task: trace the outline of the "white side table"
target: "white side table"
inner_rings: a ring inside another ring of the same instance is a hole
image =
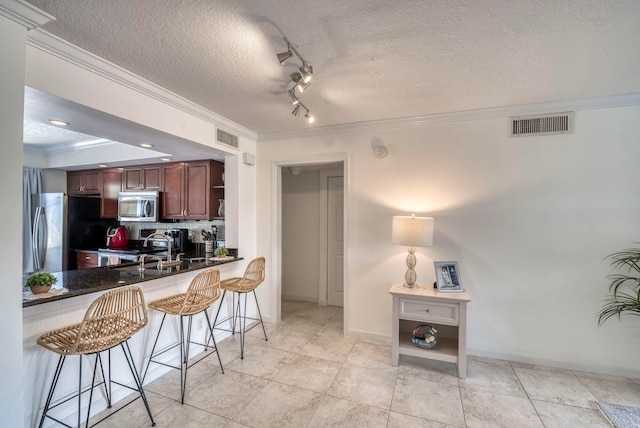
[[[393,298],[392,355],[392,365],[397,366],[400,354],[448,362],[457,364],[459,378],[466,378],[466,307],[470,299],[467,292],[455,293],[442,293],[431,287],[406,288],[400,283],[394,283],[389,291]],[[422,349],[411,342],[413,328],[420,323],[427,323],[435,327],[438,331],[437,345],[431,349]]]

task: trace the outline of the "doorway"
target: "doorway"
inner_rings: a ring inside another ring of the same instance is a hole
[[[282,194],[281,201],[282,224],[281,237],[281,299],[304,301],[321,305],[344,306],[344,178],[343,161],[316,165],[291,165],[281,169]]]

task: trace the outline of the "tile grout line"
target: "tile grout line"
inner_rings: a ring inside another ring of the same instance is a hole
[[[521,379],[511,361],[508,361],[510,367],[523,390],[525,392],[526,396],[539,419],[542,424],[543,427],[546,427],[547,425],[544,421],[538,409],[535,405],[532,398],[527,390],[524,385]]]

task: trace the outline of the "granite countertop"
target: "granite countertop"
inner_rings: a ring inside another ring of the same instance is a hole
[[[157,262],[149,260],[146,264],[143,272],[139,272],[139,262],[125,263],[118,265],[88,269],[66,271],[52,274],[58,279],[52,290],[66,288],[69,292],[62,294],[52,294],[51,297],[32,300],[23,299],[23,307],[27,307],[78,296],[95,292],[104,291],[122,286],[135,284],[160,278],[234,262],[242,260],[242,257],[227,257],[223,259],[212,258],[197,258],[185,259],[179,266],[166,268],[161,271],[156,269]]]

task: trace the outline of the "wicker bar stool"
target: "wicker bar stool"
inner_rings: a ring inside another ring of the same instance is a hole
[[[260,310],[255,290],[259,284],[263,282],[265,275],[265,257],[254,258],[248,265],[242,278],[233,277],[222,281],[220,287],[224,290],[221,302],[214,321],[214,329],[231,331],[234,335],[237,329],[240,335],[241,349],[241,359],[243,359],[244,351],[244,340],[246,331],[250,330],[258,324],[262,325],[265,340],[268,340],[262,319]],[[232,292],[232,315],[218,322],[218,317],[227,292],[228,291]],[[248,292],[253,292],[258,312],[259,318],[246,317],[247,297]],[[230,320],[231,330],[216,327]],[[246,330],[246,320],[259,321]],[[244,295],[244,309],[241,305],[241,296]],[[236,294],[238,295],[237,304],[235,300]]]
[[[192,316],[204,312],[213,342],[213,348],[217,354],[222,372],[224,371],[211,326],[207,310],[220,296],[220,274],[218,269],[209,269],[197,274],[192,280],[186,293],[178,294],[150,302],[148,307],[163,313],[161,324],[151,352],[151,355],[143,376],[143,381],[152,362],[176,369],[181,369],[181,401],[184,405],[185,390],[187,379],[187,371],[189,367],[189,345],[193,343],[205,346],[205,351],[208,344],[203,344],[191,341]],[[180,335],[179,342],[157,353],[155,351],[165,319],[167,315],[178,315],[180,320]],[[155,358],[176,347],[180,345],[180,366],[174,366],[155,360]],[[184,333],[184,317],[188,318],[186,339]]]
[[[126,286],[107,292],[95,300],[89,307],[82,322],[42,334],[37,340],[37,344],[60,355],[39,425],[42,428],[46,417],[66,426],[71,427],[48,414],[50,410],[78,396],[77,426],[81,427],[81,414],[82,394],[90,391],[86,423],[88,428],[93,392],[94,388],[103,384],[108,407],[111,408],[111,384],[114,383],[139,392],[153,426],[155,425],[127,340],[147,324],[148,320],[143,294],[138,286]],[[52,400],[66,357],[72,355],[79,355],[79,373],[78,394],[66,399],[51,407]],[[111,349],[119,345],[121,347],[135,383],[136,388],[111,380]],[[82,356],[96,354],[91,387],[83,391],[82,382]],[[105,378],[101,354],[104,350],[108,352],[108,378]],[[102,381],[96,384],[96,373],[99,362]]]

